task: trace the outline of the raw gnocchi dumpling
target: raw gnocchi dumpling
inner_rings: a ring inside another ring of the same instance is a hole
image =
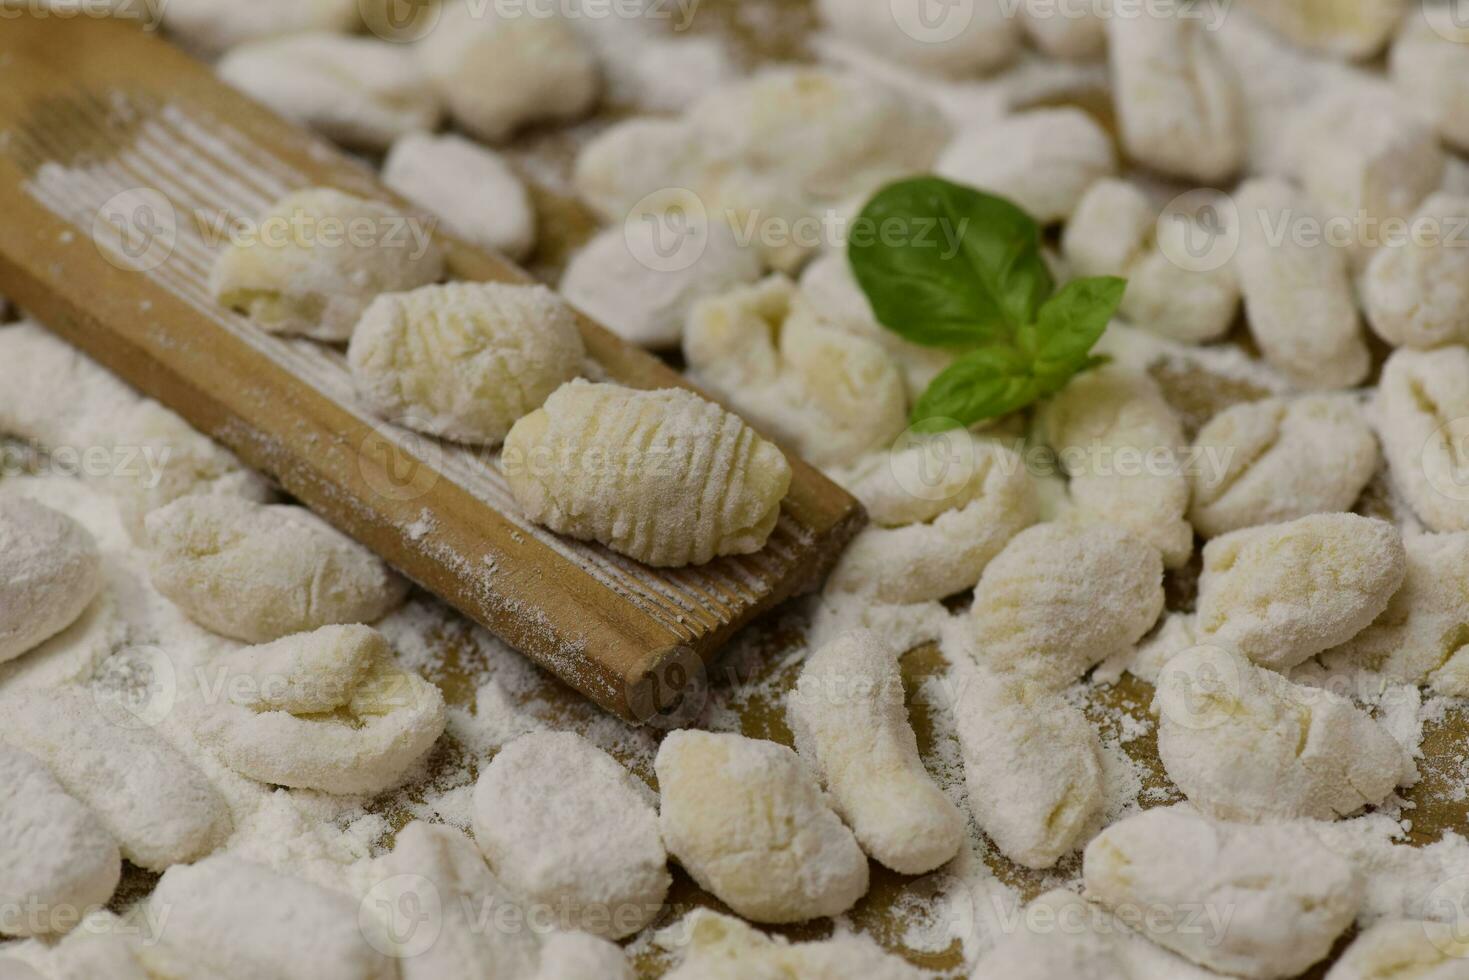
[[[898,655],[874,634],[864,630],[845,634],[808,657],[786,709],[800,754],[819,775],[841,815],[869,855],[900,874],[922,875],[953,859],[964,840],[964,819],[923,767],[905,704]]]
[[[531,905],[558,909],[563,921],[596,935],[617,939],[636,933],[658,917],[671,882],[651,795],[615,759],[580,736],[567,732],[541,732],[525,735],[503,748],[482,771],[474,790],[474,839],[498,877],[522,900]],[[556,859],[548,859],[547,841],[556,841]]]
[[[201,54],[214,55],[247,43],[282,36],[312,32],[349,32],[358,23],[358,4],[352,0],[258,0],[244,5],[230,0],[169,0],[161,7],[164,29]]]
[[[1104,799],[1099,739],[1083,714],[1060,696],[982,670],[968,670],[958,675],[964,683],[955,712],[970,807],[979,826],[1007,858],[1029,868],[1047,869],[1078,846],[1084,833],[1098,819]]]
[[[1144,373],[1111,365],[1075,376],[1064,390],[1041,407],[1036,424],[1042,439],[1052,447],[1067,470],[1069,494],[1079,516],[1123,528],[1160,550],[1167,568],[1183,566],[1192,555],[1194,532],[1187,520],[1190,487],[1177,453],[1186,446],[1181,423],[1155,382]]]
[[[373,949],[359,926],[359,903],[350,896],[236,857],[219,855],[194,864],[172,867],[163,876],[149,900],[154,915],[167,915],[158,952],[143,950],[145,962],[176,949],[199,972],[187,974],[227,977],[272,977],[281,980],[390,980],[398,975],[396,961]]]
[[[8,800],[0,812],[0,908],[6,909],[5,930],[9,935],[28,936],[64,932],[73,927],[83,910],[108,902],[121,877],[121,858],[118,845],[96,816],[61,787],[42,763],[27,753],[0,743],[0,784],[5,786]]]
[[[1407,17],[1392,47],[1389,58],[1390,72],[1398,91],[1435,125],[1441,138],[1459,151],[1469,150],[1469,49],[1465,46],[1469,39],[1465,16],[1469,9],[1462,0],[1450,0],[1435,11],[1425,8],[1422,16]]]
[[[1283,671],[1354,637],[1382,614],[1406,575],[1406,556],[1400,532],[1390,522],[1344,513],[1314,515],[1281,524],[1248,528],[1213,539],[1204,549],[1198,599],[1198,632],[1202,641],[1229,647],[1260,665]]]
[[[1009,7],[998,0],[980,0],[936,13],[924,6],[924,0],[819,0],[818,9],[827,27],[834,33],[881,57],[934,74],[962,76],[988,72],[1004,66],[1019,53],[1019,30]]]
[[[1190,519],[1195,529],[1206,538],[1249,527],[1285,522],[1317,513],[1348,512],[1377,469],[1380,455],[1376,438],[1355,400],[1348,396],[1310,395],[1293,398],[1272,398],[1236,405],[1214,416],[1193,440],[1196,454]]]
[[[1346,58],[1369,58],[1380,51],[1402,20],[1409,6],[1406,0],[1267,0],[1245,0],[1244,6],[1289,40],[1304,48]]]
[[[578,155],[573,172],[573,184],[580,198],[605,222],[624,222],[645,198],[675,187],[699,193],[708,179],[704,150],[693,127],[682,118],[641,117],[614,123],[587,143]]]
[[[1386,919],[1361,932],[1326,974],[1326,980],[1463,980],[1469,977],[1469,947],[1456,923]]]
[[[13,660],[70,626],[94,599],[102,585],[101,554],[95,539],[82,525],[60,512],[24,498],[0,498],[0,664]]]
[[[340,794],[370,794],[392,788],[429,750],[447,725],[443,697],[436,686],[396,666],[390,645],[377,631],[365,626],[331,627],[227,656],[218,667],[229,701],[215,706],[197,722],[196,733],[232,770],[263,783]]]
[[[1029,111],[961,131],[937,160],[936,174],[1007,198],[1039,222],[1049,224],[1069,219],[1090,185],[1117,172],[1117,161],[1111,138],[1091,116],[1079,109],[1069,107]]]
[[[517,260],[525,258],[535,246],[537,233],[536,214],[529,193],[523,181],[500,155],[456,134],[411,133],[396,140],[383,165],[382,179],[386,185],[440,220],[445,229],[469,241]]]
[[[1469,459],[1465,458],[1464,438],[1469,417],[1469,348],[1453,346],[1426,352],[1400,348],[1388,360],[1382,371],[1375,402],[1376,421],[1393,482],[1419,519],[1433,531],[1469,530]]]
[[[675,347],[680,343],[689,314],[697,301],[758,280],[763,268],[758,251],[739,242],[729,224],[684,210],[648,211],[598,233],[572,258],[559,287],[569,302],[628,341],[649,348]],[[670,242],[679,243],[672,255],[665,250]]]
[[[1088,59],[1105,54],[1107,42],[1107,20],[1111,13],[1109,2],[1068,6],[1047,0],[1022,0],[1019,10],[1022,27],[1032,43],[1043,52],[1053,57],[1072,59]]]
[[[827,591],[868,593],[882,603],[907,603],[939,600],[973,587],[991,560],[1021,531],[1038,520],[1035,489],[1020,453],[995,441],[959,429],[873,456],[848,487],[867,509],[874,524],[854,538],[828,580]]]
[[[1201,215],[1174,209],[1160,215],[1146,194],[1128,181],[1104,178],[1092,184],[1075,208],[1062,236],[1063,256],[1076,276],[1119,276],[1129,279],[1118,313],[1137,326],[1181,342],[1200,343],[1224,336],[1236,319],[1240,304],[1239,284],[1230,265],[1189,267],[1174,259],[1189,254],[1190,236],[1204,236]]]
[[[260,505],[236,498],[191,495],[153,512],[146,520],[150,573],[153,585],[198,624],[217,633],[250,643],[264,643],[331,624],[374,622],[393,610],[406,596],[407,584],[374,555],[304,508],[282,505]]]
[[[6,725],[3,740],[39,759],[63,788],[95,814],[129,861],[148,870],[162,871],[176,864],[198,860],[222,845],[232,831],[232,818],[227,803],[202,772],[153,729],[113,724],[89,689],[70,687],[49,691],[24,692],[6,697],[0,707]]]
[[[268,332],[301,335],[324,341],[347,341],[367,305],[380,293],[406,291],[438,281],[444,274],[444,254],[421,223],[382,204],[323,187],[288,194],[258,219],[259,236],[229,245],[220,253],[211,272],[210,291],[223,305],[242,311]]]
[[[1424,349],[1469,342],[1469,214],[1469,197],[1438,193],[1424,201],[1412,223],[1422,233],[1411,233],[1402,240],[1387,242],[1374,253],[1362,280],[1362,301],[1369,323],[1378,335],[1392,345]]]
[[[1208,183],[1222,182],[1240,169],[1248,148],[1239,80],[1198,18],[1189,16],[1176,1],[1153,5],[1136,16],[1107,19],[1113,94],[1123,147],[1133,159],[1172,177]]]
[[[779,744],[735,735],[688,730],[671,733],[662,743],[654,765],[661,794],[660,827],[669,851],[699,884],[740,915],[755,922],[780,924],[842,914],[868,891],[868,862],[852,833],[828,805],[817,782],[795,752]]]
[[[515,498],[530,519],[571,537],[595,541],[647,564],[664,568],[705,563],[718,556],[754,553],[762,548],[775,526],[793,474],[784,454],[733,414],[683,388],[643,391],[577,380],[556,391],[541,408],[518,421],[507,437],[500,465]]]
[[[434,130],[443,114],[440,98],[405,47],[384,41],[331,34],[301,34],[244,45],[231,51],[219,64],[217,71],[224,81],[288,119],[313,130],[335,142],[363,150],[384,150],[407,132]]]
[[[1241,654],[1218,646],[1198,645],[1169,659],[1160,675],[1153,710],[1159,716],[1158,752],[1168,776],[1197,808],[1215,819],[1246,823],[1278,823],[1304,818],[1328,822],[1382,802],[1398,786],[1412,782],[1417,774],[1411,758],[1384,727],[1346,699],[1326,690],[1297,685],[1274,671],[1254,665]]]
[[[474,136],[492,142],[503,141],[529,122],[572,120],[590,110],[601,94],[601,73],[593,50],[567,18],[524,10],[517,12],[463,1],[447,3],[436,28],[414,48],[421,66],[442,92],[455,122]]]
[[[1132,646],[1153,627],[1164,607],[1163,566],[1159,552],[1144,541],[1114,526],[1047,522],[1020,532],[986,568],[976,590],[971,615],[973,652],[982,665],[998,673],[1010,673],[1051,690],[1067,687],[1097,663]]]
[[[1087,845],[1083,864],[1088,897],[1112,909],[1143,908],[1150,912],[1137,920],[1146,936],[1195,963],[1229,975],[1264,980],[1298,976],[1329,954],[1337,938],[1351,925],[1363,900],[1364,884],[1351,862],[1323,844],[1302,824],[1258,826],[1219,823],[1182,808],[1153,809],[1114,824]],[[1227,925],[1195,921],[1198,909],[1230,909]]]
[[[828,940],[794,943],[782,937],[766,935],[734,917],[699,908],[658,936],[660,943],[682,950],[682,959],[666,980],[749,980],[753,977],[788,977],[809,980],[919,980],[924,974],[896,956],[889,954],[867,937],[854,934],[836,936]],[[677,939],[664,939],[667,934],[676,934]]]
[[[1290,225],[1313,212],[1306,198],[1283,180],[1268,178],[1246,181],[1234,194],[1241,223],[1236,264],[1250,329],[1266,361],[1302,387],[1315,389],[1346,388],[1363,381],[1370,369],[1370,359],[1363,335],[1347,261],[1341,250],[1324,239],[1309,241],[1293,233]]]
[[[500,444],[515,422],[540,406],[557,388],[579,375],[586,354],[573,310],[545,285],[455,282],[379,296],[367,309],[352,336],[347,358],[358,393],[379,416],[422,432],[473,445]]]
[[[1363,669],[1378,672],[1399,683],[1426,684],[1436,692],[1452,696],[1469,696],[1469,656],[1465,656],[1465,645],[1469,643],[1469,532],[1410,535],[1404,539],[1407,572],[1402,587],[1394,594],[1386,609],[1370,626],[1321,658],[1328,670]]]
[[[900,371],[880,345],[824,321],[789,279],[776,276],[697,303],[689,317],[682,347],[693,379],[734,406],[764,430],[793,445],[801,455],[820,465],[850,463],[866,452],[890,444],[906,425],[906,393]]]

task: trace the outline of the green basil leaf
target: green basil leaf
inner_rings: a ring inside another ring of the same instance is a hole
[[[1003,199],[932,176],[896,182],[884,188],[868,204],[849,233],[848,261],[879,322],[911,342],[938,347],[968,346],[1007,340],[1032,321],[1055,286],[1041,253],[1041,227],[1017,206]]]
[[[977,349],[962,356],[936,377],[918,400],[912,415],[912,424],[924,431],[937,431],[958,426],[968,426],[984,419],[1001,416],[1029,405],[1043,394],[1026,355],[1011,344],[996,344]]]
[[[1119,307],[1127,282],[1114,276],[1073,280],[1040,308],[1035,326],[1033,372],[1046,384],[1055,384],[1057,390],[1076,373],[1088,366],[1090,351],[1100,338]]]

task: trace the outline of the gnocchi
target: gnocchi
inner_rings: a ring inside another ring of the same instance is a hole
[[[42,761],[65,791],[87,807],[119,845],[122,856],[142,868],[160,872],[174,865],[203,858],[229,838],[233,822],[225,800],[198,768],[153,729],[117,726],[101,711],[91,692],[79,686],[53,690],[24,692],[4,698],[5,741]]]
[[[603,222],[624,222],[636,209],[646,197],[677,188],[700,194],[709,178],[703,148],[697,133],[684,119],[655,118],[632,118],[612,125],[588,142],[575,160],[572,181],[579,196]]]
[[[404,134],[435,129],[443,113],[439,95],[420,72],[410,52],[402,46],[376,40],[331,34],[307,33],[261,41],[236,47],[219,62],[217,73],[226,82],[285,117],[338,143],[366,150],[384,150]]]
[[[150,576],[154,586],[196,623],[219,634],[250,643],[264,643],[333,624],[377,621],[402,602],[408,585],[374,555],[303,508],[281,505],[260,505],[227,496],[188,496],[151,513],[146,520]]]
[[[1067,474],[1069,494],[1079,516],[1123,528],[1158,549],[1169,568],[1182,566],[1192,556],[1194,532],[1186,518],[1189,502],[1189,484],[1177,453],[1185,446],[1181,423],[1152,378],[1114,365],[1074,376],[1064,390],[1042,406],[1037,416],[1037,431],[1058,455]]]
[[[1068,7],[1043,0],[1023,0],[1019,8],[1021,24],[1030,41],[1043,52],[1053,57],[1071,59],[1089,59],[1104,55],[1107,43],[1107,19],[1110,14],[1110,4],[1106,2]]]
[[[1256,16],[1293,43],[1308,49],[1344,58],[1369,58],[1381,50],[1403,18],[1408,6],[1407,0],[1335,0],[1326,4],[1313,0],[1245,0],[1245,6]]]
[[[1131,158],[1168,176],[1205,183],[1221,183],[1241,169],[1247,149],[1243,101],[1238,78],[1198,19],[1186,16],[1175,3],[1161,3],[1134,17],[1117,17],[1107,20],[1114,105],[1124,150]]]
[[[965,76],[992,71],[1009,63],[1019,52],[1019,31],[1007,5],[996,0],[979,0],[958,10],[935,14],[923,7],[923,0],[819,0],[818,9],[829,30],[885,59],[938,75]]]
[[[1139,920],[1145,935],[1191,961],[1224,974],[1261,980],[1295,977],[1326,957],[1339,937],[1352,924],[1363,901],[1364,883],[1351,862],[1323,844],[1302,825],[1255,826],[1219,823],[1179,808],[1149,810],[1112,825],[1087,845],[1083,864],[1087,896],[1112,909],[1145,908],[1151,913]],[[1227,908],[1233,913],[1223,927],[1183,928],[1195,918],[1196,909]]]
[[[964,840],[964,818],[924,768],[904,702],[898,655],[869,631],[855,631],[837,638],[808,657],[786,709],[800,755],[810,764],[832,796],[834,806],[869,855],[900,874],[923,875],[954,858]]]
[[[396,139],[383,165],[382,178],[387,186],[435,216],[449,232],[515,260],[525,259],[536,245],[537,219],[530,195],[523,181],[499,154],[455,134],[435,135],[415,131]]]
[[[1049,868],[1078,846],[1083,835],[1100,817],[1104,794],[1098,737],[1080,711],[1060,697],[985,671],[970,671],[959,676],[964,683],[955,711],[970,808],[979,826],[1007,858],[1031,869]]]
[[[617,761],[584,739],[567,731],[526,734],[501,750],[481,772],[474,791],[474,832],[477,845],[503,883],[526,903],[558,909],[570,923],[595,935],[616,939],[634,934],[652,922],[661,911],[671,880],[666,868],[667,855],[658,831],[658,818],[646,790]],[[556,857],[548,860],[544,841],[557,840]]]
[[[1369,627],[1321,657],[1328,670],[1363,668],[1380,673],[1397,682],[1427,685],[1440,694],[1469,697],[1469,657],[1463,656],[1469,634],[1469,532],[1452,533],[1411,535],[1405,538],[1406,578],[1383,612]]]
[[[790,280],[777,276],[695,304],[685,331],[683,349],[693,380],[727,401],[762,428],[794,446],[801,455],[820,465],[851,462],[866,452],[888,445],[906,426],[906,393],[897,367],[878,344],[834,326],[820,318]]]
[[[316,32],[347,32],[357,25],[358,5],[351,0],[261,0],[248,4],[240,4],[227,0],[169,0],[161,8],[164,28],[191,48],[207,55],[216,55],[241,45],[289,35]]]
[[[591,109],[601,95],[602,77],[593,49],[565,17],[462,3],[446,4],[437,27],[414,47],[420,66],[438,87],[455,122],[472,135],[492,143],[503,141],[528,123],[576,119]]]
[[[1074,107],[1033,110],[960,132],[940,157],[935,168],[938,175],[1009,199],[1041,224],[1051,224],[1069,219],[1092,184],[1117,172],[1117,158],[1109,135],[1085,112]]]
[[[1406,575],[1406,556],[1400,532],[1389,522],[1344,514],[1317,514],[1281,524],[1244,529],[1213,539],[1204,549],[1198,599],[1198,631],[1202,641],[1227,646],[1262,666],[1283,671],[1354,637],[1381,615]]]
[[[1240,240],[1236,263],[1250,329],[1266,361],[1304,389],[1348,388],[1366,378],[1370,365],[1345,256],[1326,240],[1308,241],[1289,232],[1293,216],[1312,213],[1308,204],[1290,184],[1272,177],[1248,181],[1235,192],[1235,204],[1241,217]]]
[[[815,779],[794,752],[784,746],[734,735],[687,730],[670,733],[662,743],[654,763],[661,794],[660,826],[667,849],[699,884],[744,918],[761,923],[791,923],[843,913],[868,891],[868,864],[854,836],[829,807]]]
[[[1469,34],[1464,28],[1464,0],[1449,0],[1436,15],[1408,17],[1392,46],[1389,59],[1390,72],[1398,92],[1431,120],[1443,140],[1459,151],[1469,150],[1469,64],[1469,52],[1464,48]]]
[[[971,614],[971,643],[981,665],[1055,691],[1075,682],[1094,665],[1132,645],[1151,629],[1164,608],[1163,565],[1158,550],[1124,531],[1105,524],[1085,526],[1050,521],[1018,533],[986,568],[976,589]]]
[[[249,778],[269,784],[341,794],[373,794],[396,786],[410,767],[424,757],[446,727],[446,711],[438,687],[397,667],[387,641],[374,629],[360,626],[326,629],[228,657],[221,666],[222,679],[232,698],[198,720],[195,734],[232,769]]]
[[[1462,980],[1469,975],[1469,947],[1453,923],[1385,919],[1362,931],[1326,974],[1326,980],[1387,980],[1410,977],[1414,980]]]
[[[1377,469],[1380,455],[1376,438],[1354,399],[1342,396],[1312,395],[1293,398],[1272,398],[1235,405],[1211,419],[1196,435],[1193,446],[1204,464],[1194,471],[1190,520],[1200,535],[1213,537],[1244,528],[1285,522],[1313,514],[1347,511],[1353,506]]]
[[[4,909],[3,932],[14,937],[67,932],[77,921],[65,912],[72,911],[79,917],[83,910],[108,902],[122,875],[119,847],[95,815],[64,791],[43,765],[31,755],[0,743],[0,783],[6,787],[8,802],[0,811],[0,909]]]
[[[841,935],[826,940],[795,943],[759,932],[736,918],[705,909],[696,909],[669,931],[678,931],[684,956],[678,966],[667,975],[667,980],[747,980],[752,977],[798,977],[802,980],[846,980],[856,976],[871,980],[917,980],[924,975],[901,959],[887,953],[871,940],[861,935]]]
[[[698,300],[756,281],[763,270],[758,250],[741,244],[726,223],[685,212],[678,218],[671,212],[650,212],[599,233],[571,259],[559,288],[568,301],[628,341],[649,348],[676,347],[680,343],[690,311]],[[680,241],[679,250],[665,265],[660,260],[668,241]]]
[[[1413,225],[1424,233],[1409,235],[1405,240],[1386,243],[1374,253],[1362,280],[1362,301],[1369,323],[1377,334],[1392,345],[1424,349],[1469,342],[1469,243],[1462,236],[1469,223],[1469,197],[1438,193],[1425,200],[1414,219]]]
[[[0,498],[0,665],[21,656],[71,625],[96,597],[102,585],[101,554],[95,539],[83,526],[58,511],[23,498]]]
[[[1464,419],[1469,419],[1469,348],[1452,346],[1428,352],[1400,348],[1389,358],[1382,371],[1375,402],[1378,429],[1393,482],[1418,518],[1433,531],[1469,531],[1469,461],[1463,458]]]
[[[242,311],[268,332],[300,335],[326,341],[345,342],[368,305],[380,293],[406,291],[438,281],[444,273],[444,253],[418,223],[386,206],[331,189],[317,188],[288,194],[259,218],[257,237],[230,244],[218,255],[210,276],[211,293],[225,306]]]
[[[763,547],[779,518],[781,502],[789,489],[792,471],[782,452],[724,409],[682,389],[636,391],[613,385],[576,381],[555,391],[542,408],[519,420],[507,437],[501,466],[513,495],[530,519],[560,533],[600,543],[649,565],[666,567],[705,563],[718,556],[753,553]]]
[[[1175,210],[1160,215],[1144,193],[1128,181],[1106,178],[1094,182],[1079,202],[1062,235],[1063,256],[1077,276],[1119,276],[1129,279],[1119,310],[1121,317],[1140,327],[1184,343],[1203,343],[1225,335],[1237,318],[1240,305],[1239,284],[1227,262],[1218,268],[1187,267],[1175,258],[1192,254],[1191,244],[1207,238],[1201,214]]]
[[[467,444],[492,445],[501,443],[517,420],[541,406],[557,388],[581,374],[585,351],[574,313],[560,297],[542,285],[456,282],[379,296],[366,311],[352,336],[347,358],[358,394],[380,416],[423,432]]]
[[[877,455],[849,487],[867,509],[874,523],[853,539],[827,581],[829,593],[867,593],[880,602],[907,603],[939,600],[973,587],[991,560],[1019,533],[1038,519],[1034,488],[1020,454],[996,441],[967,433],[945,435]]]
[[[1332,692],[1295,684],[1273,671],[1254,665],[1240,653],[1203,644],[1175,655],[1163,668],[1152,710],[1159,716],[1158,752],[1168,776],[1198,809],[1215,819],[1244,823],[1277,823],[1300,819],[1329,821],[1381,803],[1396,787],[1416,779],[1415,765],[1394,737],[1368,714]]]

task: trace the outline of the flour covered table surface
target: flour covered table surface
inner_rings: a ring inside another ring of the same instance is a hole
[[[1453,216],[1462,181],[1449,111],[1416,123],[1393,90],[1420,80],[1340,58],[1433,47],[1441,81],[1457,77],[1454,43],[1394,3],[1323,19],[1300,5],[1243,5],[1159,24],[985,6],[954,36],[923,35],[916,4],[703,4],[688,36],[631,35],[591,18],[550,39],[567,100],[451,101],[455,125],[497,145],[451,146],[439,172],[505,176],[482,153],[511,160],[541,221],[529,267],[631,340],[681,351],[689,372],[763,427],[817,457],[873,517],[822,592],[739,634],[718,663],[691,731],[668,735],[613,720],[434,599],[398,587],[313,534],[311,553],[337,558],[386,616],[273,640],[224,638],[158,587],[134,527],[177,526],[197,502],[157,518],[123,478],[72,479],[45,446],[122,445],[143,421],[185,443],[114,380],[31,327],[9,328],[14,403],[0,399],[0,427],[20,436],[0,497],[42,501],[96,539],[100,585],[53,599],[56,617],[86,605],[73,626],[0,667],[0,695],[137,723],[171,747],[167,833],[144,834],[30,734],[26,774],[49,813],[77,861],[23,866],[60,903],[87,903],[125,858],[109,914],[0,949],[49,977],[91,962],[139,962],[146,976],[195,976],[186,947],[208,948],[276,975],[437,976],[495,969],[513,976],[836,977],[1463,976],[1462,910],[1469,904],[1469,742],[1461,652],[1468,562],[1453,431],[1465,398],[1454,303],[1437,299],[1461,282],[1450,249],[1272,247],[1268,226],[1285,207]],[[954,356],[881,325],[845,242],[783,234],[811,213],[855,213],[878,183],[933,171],[1013,200],[1053,226],[1041,240],[1054,279],[1123,276],[1130,283],[1093,366],[1035,405],[937,443],[899,433]],[[335,139],[371,152],[423,110],[418,98],[389,99],[362,74],[335,97],[361,99],[347,121],[303,88],[230,74]],[[1214,220],[1190,204],[1201,180],[1236,189],[1246,217],[1264,217],[1217,266],[1179,245]],[[661,214],[688,214],[694,201],[723,216],[692,268],[648,268]],[[575,124],[589,50],[605,72],[607,112]],[[229,466],[194,447],[216,495],[252,497]],[[639,73],[616,50],[683,67],[686,91]],[[441,725],[443,734],[403,772],[387,751]],[[278,734],[325,722],[332,736],[283,752]],[[1326,96],[1341,88],[1388,121],[1375,128]],[[357,44],[311,43],[322,59],[362,66]],[[535,910],[548,928],[480,917],[485,908]],[[466,232],[527,247],[465,207]],[[261,891],[312,929],[276,928]],[[321,785],[323,774],[394,784],[384,791]],[[269,40],[235,64],[289,64]],[[1334,156],[1286,139],[1301,121]],[[397,911],[430,909],[431,939]],[[1151,450],[1164,466],[1130,471],[1123,461]],[[181,18],[175,36],[219,50]],[[79,683],[89,698],[35,692]],[[149,934],[170,904],[188,913]],[[795,57],[819,68],[756,67]]]

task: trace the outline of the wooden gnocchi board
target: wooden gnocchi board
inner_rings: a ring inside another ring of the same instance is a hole
[[[224,86],[208,69],[134,24],[82,17],[64,19],[23,15],[5,19],[0,34],[0,292],[144,393],[172,408],[345,532],[599,704],[634,723],[676,723],[697,711],[708,661],[737,629],[785,599],[817,586],[864,518],[857,502],[793,455],[794,480],[776,531],[763,551],[687,569],[655,570],[596,546],[559,537],[523,519],[489,454],[422,437],[376,419],[356,402],[342,351],[311,342],[271,336],[212,301],[206,282],[224,218],[257,216],[284,193],[318,184],[407,207],[363,167]],[[689,385],[662,362],[584,318],[581,325],[590,356],[616,381],[640,389]],[[505,260],[440,234],[453,278],[521,283],[531,278]]]

